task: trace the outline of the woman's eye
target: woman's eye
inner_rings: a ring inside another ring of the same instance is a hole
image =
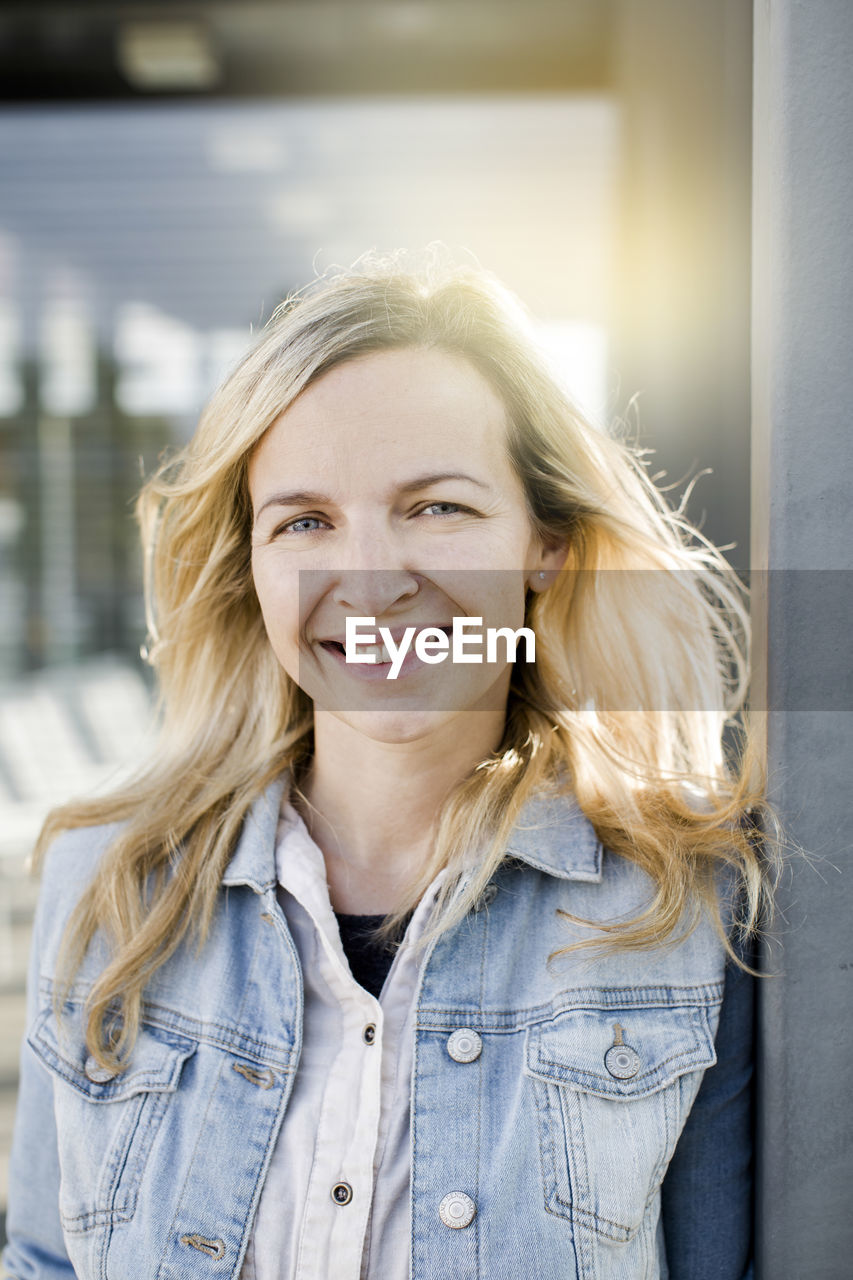
[[[421,514],[433,511],[440,516],[461,513],[470,513],[471,509],[460,504],[442,501],[438,501],[429,504],[421,510]]]
[[[293,533],[297,534],[314,532],[326,523],[321,518],[314,516],[303,516],[290,521],[282,525],[275,531],[276,535],[284,533]]]

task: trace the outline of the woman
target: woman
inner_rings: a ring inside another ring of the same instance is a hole
[[[744,604],[721,556],[664,504],[628,447],[591,429],[541,366],[515,303],[487,274],[429,257],[368,259],[286,301],[261,341],[212,399],[189,446],[146,485],[139,508],[147,556],[151,650],[163,701],[159,748],[135,781],[112,797],[68,806],[49,819],[31,978],[5,1260],[13,1276],[222,1276],[314,1280],[706,1276],[739,1280],[749,1265],[749,983],[741,956],[766,894],[766,878],[743,818],[761,802],[748,754],[726,762],[721,732],[744,695]],[[520,649],[477,650],[476,628],[519,632]],[[452,652],[458,622],[469,643]]]

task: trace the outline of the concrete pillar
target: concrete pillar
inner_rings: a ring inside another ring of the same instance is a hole
[[[792,859],[779,895],[779,917],[764,949],[763,966],[773,974],[759,983],[760,1026],[756,1280],[838,1280],[853,1267],[853,1005],[853,825],[850,808],[853,771],[850,586],[853,551],[853,245],[853,4],[848,0],[757,0],[754,7],[752,568],[769,571],[757,616],[757,655],[765,658],[767,757],[772,797],[793,837],[812,857]]]

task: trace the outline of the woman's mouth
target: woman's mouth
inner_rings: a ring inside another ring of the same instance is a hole
[[[362,644],[358,646],[357,651],[358,656],[372,658],[372,665],[379,665],[390,664],[393,659],[391,654],[383,643],[376,644]],[[320,641],[321,646],[345,657],[346,651],[343,642],[335,640]]]
[[[319,645],[331,655],[335,661],[360,678],[382,677],[387,678],[390,669],[396,660],[398,676],[425,665],[416,654],[414,646],[411,642],[401,661],[398,653],[392,652],[382,640],[373,643],[359,642],[348,659],[344,641],[335,637],[318,641]],[[391,631],[390,638],[395,648],[403,642],[407,627],[397,627]],[[417,632],[428,627],[443,632],[449,639],[452,634],[452,624],[442,625],[425,624],[416,628]]]

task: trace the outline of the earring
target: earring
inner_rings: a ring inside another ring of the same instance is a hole
[[[546,577],[546,573],[544,571],[540,571],[538,577],[539,575],[539,579],[544,581]]]

